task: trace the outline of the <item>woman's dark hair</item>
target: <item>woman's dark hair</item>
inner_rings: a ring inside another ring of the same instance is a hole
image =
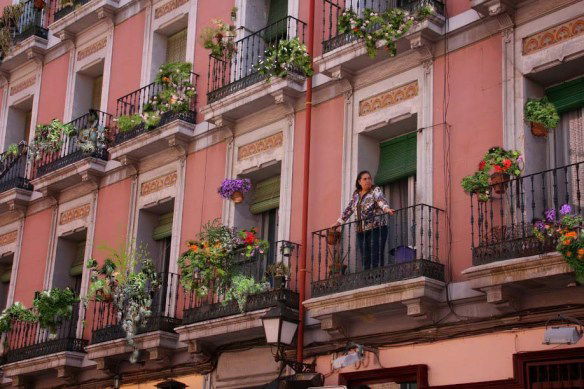
[[[367,170],[362,170],[364,171],[359,172],[357,176],[355,185],[356,189],[356,191],[361,191],[362,189],[362,188],[359,182],[362,177],[365,174],[369,174],[371,178],[372,177],[371,173]]]

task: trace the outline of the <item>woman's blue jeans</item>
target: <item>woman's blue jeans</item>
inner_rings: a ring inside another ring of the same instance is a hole
[[[357,233],[357,241],[358,251],[362,261],[363,269],[366,270],[384,265],[384,257],[385,247],[388,236],[388,226],[382,226],[366,231]]]

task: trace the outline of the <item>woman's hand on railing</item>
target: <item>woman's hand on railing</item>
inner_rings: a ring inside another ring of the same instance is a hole
[[[391,216],[393,216],[394,215],[396,211],[394,209],[390,208],[387,208],[385,212]]]

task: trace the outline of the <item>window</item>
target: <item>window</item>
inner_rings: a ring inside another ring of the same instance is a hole
[[[277,241],[278,220],[278,214],[280,194],[280,176],[275,176],[256,183],[254,189],[252,196],[252,201],[250,205],[250,213],[259,216],[259,234],[261,238],[268,241],[273,244]],[[273,249],[268,252],[267,264],[275,262],[275,250]]]
[[[103,76],[101,75],[94,78],[93,83],[92,92],[93,90],[92,99],[92,104],[91,108],[95,110],[100,110],[101,106]]]
[[[409,366],[374,370],[364,371],[359,371],[351,373],[342,373],[339,378],[339,384],[344,385],[351,389],[415,389],[428,386],[427,373],[427,365],[411,365]]]
[[[11,278],[13,255],[11,254],[0,258],[0,312],[6,308],[7,304],[9,290]]]
[[[81,231],[65,235],[58,238],[55,260],[52,286],[60,288],[69,288],[79,295],[81,287],[85,253],[86,241],[86,230]]]
[[[8,112],[4,147],[5,149],[11,144],[17,144],[24,140],[24,141],[28,142],[30,137],[32,114],[32,110],[33,98],[31,97],[25,100],[13,105],[9,107]]]
[[[169,36],[167,40],[166,53],[166,63],[179,62],[184,62],[186,57],[187,31],[187,29],[184,29],[174,34]]]
[[[103,78],[103,61],[98,63],[76,73],[74,100],[73,99],[72,120],[88,113],[90,109],[95,109],[99,110],[101,107],[101,102]]]

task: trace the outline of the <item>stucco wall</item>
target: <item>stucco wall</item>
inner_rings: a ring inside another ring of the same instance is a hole
[[[69,51],[67,53],[44,65],[41,80],[41,87],[39,99],[37,119],[37,124],[44,124],[55,118],[62,120],[64,113],[64,104],[66,98],[68,75],[68,71],[70,56]]]
[[[184,376],[173,377],[173,381],[174,380],[181,382],[187,385],[187,388],[191,389],[195,389],[202,388],[204,381],[204,377],[199,375],[188,375]],[[144,383],[128,385],[121,385],[121,389],[156,389],[155,385],[161,382],[164,382],[164,380],[158,380]]]

